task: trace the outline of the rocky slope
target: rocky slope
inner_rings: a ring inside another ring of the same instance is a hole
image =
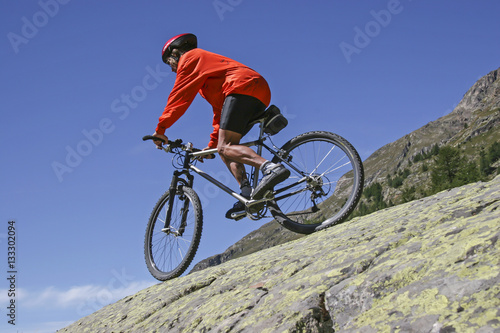
[[[489,182],[468,185],[351,220],[341,225],[179,278],[156,285],[103,308],[60,331],[63,332],[352,332],[500,332],[500,176]]]
[[[229,260],[237,258],[290,241],[298,239],[305,236],[289,231],[274,221],[265,224],[256,230],[250,233],[224,251],[224,252],[205,259],[196,264],[190,272],[194,272],[202,270],[208,267],[219,265]]]

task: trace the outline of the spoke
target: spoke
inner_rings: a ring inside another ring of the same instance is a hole
[[[322,183],[322,186],[327,185],[337,184],[339,182],[337,181],[329,181],[331,182]]]
[[[334,145],[330,150],[323,158],[320,162],[316,167],[310,174],[311,175],[316,172],[316,171],[319,167],[330,154],[335,148],[336,146]]]
[[[179,254],[182,260],[184,259],[184,255],[182,254],[182,250],[179,246],[178,248]]]
[[[165,251],[167,240],[166,238],[163,238],[158,241],[159,245],[163,245],[154,253],[159,253],[159,255],[157,257],[161,260],[155,260],[156,265],[159,267],[161,261],[161,267],[164,267],[165,265]]]
[[[323,175],[328,174],[330,173],[338,170],[345,166],[350,164],[350,161],[347,161],[347,162],[333,169],[332,168],[337,164],[332,165],[329,169],[328,169],[319,176],[325,176]],[[346,157],[343,157],[339,162],[343,159]],[[330,171],[331,168],[332,170]]]
[[[177,242],[182,241],[189,246],[191,244],[191,240],[189,239],[188,239],[181,237],[177,237],[176,236]]]
[[[298,151],[294,153],[294,157],[298,157],[299,161],[302,165],[304,169],[305,167],[305,171],[307,174],[307,168],[306,159],[304,159],[304,157],[302,153],[302,149],[299,147]],[[297,165],[300,165],[298,164],[300,163],[296,162]],[[300,167],[297,169],[301,169]]]

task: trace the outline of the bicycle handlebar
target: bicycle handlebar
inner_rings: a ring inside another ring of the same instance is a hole
[[[185,149],[182,143],[182,139],[178,139],[174,141],[168,140],[167,147],[162,147],[168,152],[169,152],[174,148],[181,148]],[[208,156],[205,158],[211,159],[215,158],[215,154],[211,151],[208,151],[204,152],[203,150],[196,148],[191,148],[193,153],[195,153],[196,154],[192,154],[197,157],[205,155]],[[165,144],[165,140],[161,138],[150,135],[147,135],[142,138],[144,142],[145,141],[150,140],[156,141],[160,141]]]

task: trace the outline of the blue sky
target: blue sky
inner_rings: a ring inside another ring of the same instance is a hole
[[[143,258],[143,238],[147,220],[154,205],[168,185],[172,170],[170,157],[141,140],[142,135],[153,133],[176,77],[161,61],[160,52],[165,40],[184,31],[197,34],[201,48],[231,57],[259,71],[269,82],[272,92],[272,103],[278,105],[289,119],[289,126],[276,137],[275,142],[280,145],[293,136],[311,130],[325,130],[338,133],[352,142],[364,160],[377,149],[450,112],[473,83],[482,76],[499,67],[500,51],[500,3],[494,0],[466,1],[385,0],[381,1],[257,1],[241,0],[191,1],[83,1],[71,0],[12,1],[2,0],[0,13],[1,55],[1,111],[4,119],[0,124],[2,163],[1,168],[0,263],[2,275],[0,286],[0,332],[53,332],[109,303],[156,283],[147,270]],[[204,232],[195,262],[224,250],[245,235],[268,221],[227,221],[223,214],[235,201],[202,179],[196,179],[195,186],[203,202],[205,219]],[[211,130],[211,106],[198,96],[188,111],[166,134],[171,138],[184,138],[202,149],[207,144]],[[8,288],[7,245],[8,223],[13,219],[16,224],[16,326],[7,323]],[[203,164],[204,168],[231,187],[236,186],[219,159]]]

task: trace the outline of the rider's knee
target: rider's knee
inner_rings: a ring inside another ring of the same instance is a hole
[[[227,149],[230,144],[230,143],[223,142],[219,142],[217,147],[219,155],[222,157],[226,157],[226,153]]]

